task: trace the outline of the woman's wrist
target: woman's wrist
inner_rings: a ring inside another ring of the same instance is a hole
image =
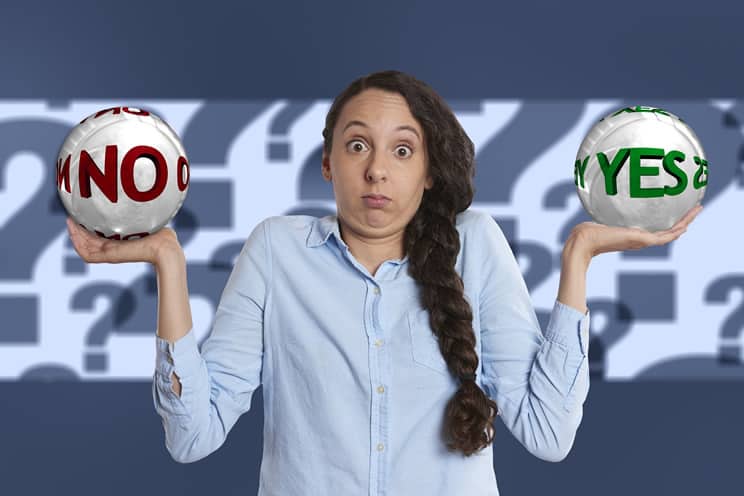
[[[560,279],[557,300],[561,303],[572,307],[583,313],[587,312],[586,299],[586,276],[591,258],[590,251],[584,242],[580,240],[578,236],[570,236],[565,245],[562,253]]]
[[[153,248],[152,263],[155,267],[157,269],[175,264],[185,263],[185,255],[180,245],[176,243],[165,242],[159,244]]]
[[[565,244],[564,245],[561,257],[562,265],[570,264],[573,267],[583,267],[584,271],[588,270],[593,255],[592,250],[587,241],[583,239],[580,233],[574,230],[569,236]]]

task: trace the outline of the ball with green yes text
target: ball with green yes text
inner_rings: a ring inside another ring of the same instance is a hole
[[[689,125],[677,116],[664,109],[640,105],[618,109],[600,119],[588,132],[580,145],[574,165],[574,180],[582,206],[596,222],[611,226],[636,227],[652,232],[669,229],[689,210],[702,201],[708,180],[708,165],[701,143]]]

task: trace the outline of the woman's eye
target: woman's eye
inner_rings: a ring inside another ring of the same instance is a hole
[[[354,152],[361,152],[366,150],[366,146],[362,141],[358,140],[354,140],[350,142],[349,142],[347,146],[348,149]]]
[[[395,154],[399,157],[402,158],[406,158],[412,154],[412,150],[407,146],[403,145],[399,145],[395,150]]]

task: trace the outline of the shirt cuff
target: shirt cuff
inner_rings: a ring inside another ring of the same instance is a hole
[[[186,334],[173,343],[170,342],[156,335],[156,371],[169,378],[171,373],[175,371],[176,375],[180,378],[191,376],[199,370],[200,364],[202,358],[200,354],[193,329],[190,329]]]
[[[544,337],[549,341],[558,343],[568,349],[579,353],[583,356],[588,356],[589,336],[590,312],[588,308],[585,315],[573,307],[563,304],[556,299]]]

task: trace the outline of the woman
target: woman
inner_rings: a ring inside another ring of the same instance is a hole
[[[572,446],[589,386],[587,355],[589,313],[585,301],[585,277],[591,258],[599,253],[664,244],[680,237],[701,207],[692,210],[670,230],[656,233],[589,223],[576,225],[564,247],[558,296],[545,332],[541,331],[521,272],[500,228],[488,214],[468,210],[473,197],[474,147],[448,106],[429,86],[405,74],[389,70],[357,79],[335,99],[327,115],[321,173],[333,185],[338,215],[318,219],[307,216],[277,216],[262,221],[248,237],[220,300],[211,333],[199,350],[193,337],[184,254],[173,231],[169,227],[139,241],[119,242],[94,237],[68,220],[72,240],[80,256],[89,263],[147,261],[156,267],[159,294],[156,368],[153,384],[154,406],[163,419],[167,449],[176,460],[187,463],[205,457],[221,445],[239,416],[250,408],[251,397],[259,385],[264,385],[264,442],[259,495],[371,494],[498,495],[491,450],[496,414],[529,451],[544,460],[560,461]]]

